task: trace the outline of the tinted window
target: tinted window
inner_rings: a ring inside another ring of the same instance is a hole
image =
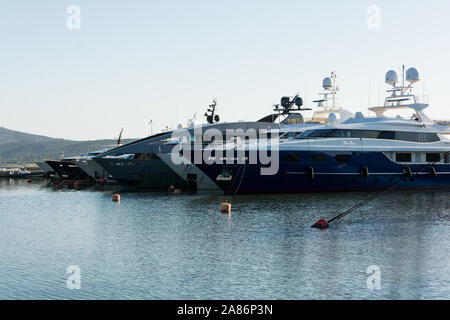
[[[298,155],[292,154],[287,154],[289,155],[284,155],[283,157],[283,161],[288,162],[296,162],[300,161],[300,157]]]
[[[419,142],[433,142],[440,141],[439,137],[434,133],[420,133],[419,136]]]
[[[354,138],[370,138],[374,139],[378,138],[379,132],[380,131],[372,130],[350,130],[351,132],[351,137]]]
[[[348,154],[340,154],[335,156],[336,161],[341,162],[345,162],[350,161],[350,157],[352,157]]]
[[[337,129],[332,131],[327,134],[327,137],[344,137],[351,138],[350,131],[348,130]]]
[[[411,162],[412,158],[411,153],[396,153],[396,161],[399,162]]]
[[[388,139],[395,140],[395,132],[393,131],[381,131],[378,137],[378,139]]]
[[[413,132],[396,132],[396,140],[402,140],[406,141],[417,142],[419,141],[418,136],[418,134]]]
[[[312,160],[310,161],[319,162],[323,162],[327,160],[327,159],[326,155],[322,154],[311,154],[310,159]]]
[[[440,153],[426,153],[426,162],[439,162],[440,160]]]
[[[440,140],[436,133],[428,133],[406,132],[385,131],[373,130],[340,129],[321,129],[317,130],[309,130],[302,133],[296,137],[301,139],[318,137],[329,138],[337,137],[350,138],[359,138],[382,139],[400,140],[404,141],[419,142],[435,142]]]

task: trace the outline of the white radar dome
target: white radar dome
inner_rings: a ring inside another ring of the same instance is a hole
[[[325,79],[324,77],[323,83],[323,87],[324,89],[328,89],[328,90],[332,88],[332,82],[331,78],[327,77]]]
[[[337,117],[335,113],[330,113],[328,117],[328,122],[333,122],[337,121]]]
[[[419,74],[417,70],[417,69],[411,67],[411,68],[408,69],[406,73],[406,80],[411,83],[414,83],[419,81]]]
[[[394,85],[398,82],[398,78],[397,73],[393,70],[391,70],[387,72],[385,76],[385,81],[387,84]]]

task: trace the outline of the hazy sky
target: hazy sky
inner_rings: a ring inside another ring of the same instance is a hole
[[[166,125],[173,126],[183,123],[195,113],[200,118],[213,97],[218,99],[218,112],[224,121],[255,120],[269,113],[273,103],[277,103],[282,95],[292,95],[299,91],[307,106],[317,97],[323,78],[335,70],[338,76],[341,106],[353,111],[366,111],[368,104],[375,105],[384,98],[384,73],[390,69],[399,70],[402,64],[417,67],[423,80],[417,85],[419,94],[427,93],[431,105],[427,112],[431,117],[450,118],[447,84],[450,76],[450,1],[437,0],[417,1],[311,1],[255,0],[199,1],[195,0],[171,1],[107,1],[93,0],[13,1],[1,0],[0,18],[0,126],[27,132],[71,139],[115,138],[123,126],[125,138],[146,136],[150,133],[149,120],[153,119],[155,133]],[[81,9],[81,29],[67,28],[67,7],[74,4]],[[380,29],[369,29],[366,22],[372,15],[366,12],[370,5],[377,5],[381,11]]]

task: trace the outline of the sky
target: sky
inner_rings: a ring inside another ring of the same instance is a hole
[[[416,94],[427,96],[430,106],[426,112],[430,117],[450,119],[446,84],[450,75],[450,1],[435,0],[347,1],[254,0],[108,1],[94,0],[12,1],[0,0],[0,127],[66,139],[85,140],[117,137],[122,126],[124,139],[143,137],[150,134],[152,120],[154,134],[167,126],[175,127],[180,123],[184,125],[195,113],[199,121],[203,121],[203,114],[214,97],[218,102],[217,111],[223,121],[256,120],[270,113],[274,103],[278,103],[282,96],[300,94],[306,106],[311,106],[321,90],[322,79],[335,70],[339,86],[339,105],[353,112],[360,111],[367,115],[367,107],[382,104],[385,96],[384,73],[392,68],[399,72],[402,65],[418,68],[421,80],[416,86]],[[67,9],[74,5],[80,9],[79,28],[73,22],[74,12]]]

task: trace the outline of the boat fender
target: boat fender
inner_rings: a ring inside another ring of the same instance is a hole
[[[231,212],[231,204],[226,202],[225,202],[220,205],[220,212],[226,214],[230,214]]]
[[[366,178],[370,177],[369,176],[369,170],[367,166],[364,166],[362,169],[363,176]]]
[[[310,178],[310,179],[314,179],[314,170],[312,166],[311,165],[308,169],[308,174]]]

